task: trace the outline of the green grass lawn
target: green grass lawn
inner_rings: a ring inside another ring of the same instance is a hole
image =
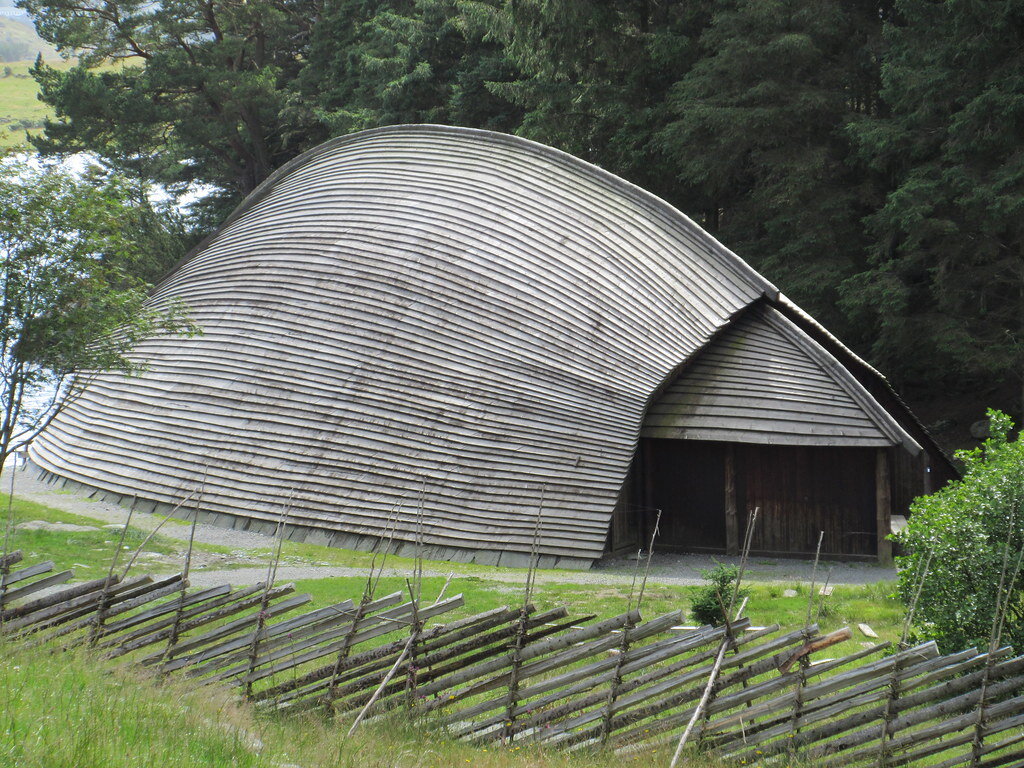
[[[120,535],[118,530],[104,528],[101,521],[16,498],[13,508],[15,523],[37,520],[92,526],[99,530],[76,532],[15,530],[10,548],[25,551],[25,565],[53,559],[58,570],[74,569],[77,581],[105,576]],[[856,642],[866,641],[855,628],[858,623],[868,623],[883,639],[898,640],[904,614],[902,604],[892,594],[894,585],[883,583],[863,586],[836,586],[831,596],[815,599],[812,615],[826,632],[847,625],[855,631],[854,640],[839,647],[850,653],[857,649]],[[447,595],[464,594],[466,605],[457,615],[468,615],[506,604],[516,606],[522,604],[525,570],[426,561],[423,566],[431,571],[455,573]],[[595,615],[603,619],[626,611],[630,585],[559,582],[559,571],[544,571],[545,580],[536,585],[533,601],[539,610],[565,605],[571,616]],[[749,584],[750,599],[745,613],[755,625],[780,624],[784,630],[800,628],[806,619],[809,584]],[[283,564],[342,565],[367,569],[372,559],[371,554],[285,541],[282,548]],[[296,584],[298,591],[312,594],[314,608],[350,598],[357,601],[364,591],[366,576],[302,580]],[[161,558],[140,558],[132,572],[170,573],[181,569],[185,543],[157,533],[145,546],[144,552],[165,555]],[[648,619],[679,608],[687,611],[697,588],[648,583],[641,612]],[[237,551],[226,547],[196,543],[197,560],[205,553],[225,557],[216,567],[263,566],[269,562],[273,547]],[[119,561],[121,569],[148,534],[133,527],[129,529]],[[381,578],[377,595],[407,589],[404,577]],[[431,599],[442,589],[445,578],[436,576],[423,578],[423,597]],[[386,567],[411,569],[415,562],[409,558],[387,557]],[[0,514],[6,519],[8,497],[0,494]],[[797,597],[784,597],[787,588],[797,592]]]
[[[317,717],[301,720],[257,713],[225,691],[180,680],[157,680],[135,669],[99,664],[85,652],[53,654],[42,649],[26,650],[8,645],[0,648],[0,766],[195,766],[353,766],[443,767],[468,764],[485,768],[603,766],[649,762],[667,766],[668,752],[625,760],[606,754],[585,753],[565,755],[534,748],[475,747],[447,740],[434,729],[394,719],[370,724],[350,740],[344,737],[348,725]],[[98,531],[15,531],[13,545],[26,551],[26,564],[52,558],[60,569],[73,566],[79,579],[105,575],[119,535],[92,518],[17,499],[11,508],[15,521],[42,520],[97,527]],[[895,639],[902,620],[902,606],[890,594],[891,584],[837,588],[819,607],[823,632],[848,624],[855,629],[855,638],[829,652],[836,657],[860,651],[856,622],[868,622],[885,639]],[[544,571],[551,581],[537,584],[533,601],[539,610],[564,605],[572,617],[617,615],[627,609],[630,586],[558,582],[558,571]],[[496,575],[525,577],[524,572],[464,565],[448,585],[446,596],[463,593],[465,606],[450,618],[477,613],[505,604],[517,607],[524,597],[521,582],[495,579]],[[808,585],[753,584],[747,614],[755,625],[781,624],[785,630],[803,626],[807,609]],[[311,594],[313,608],[361,596],[366,582],[363,576],[298,581],[297,591]],[[370,555],[286,542],[283,553],[294,562],[368,565]],[[648,584],[642,612],[646,618],[687,607],[696,588]],[[184,543],[158,534],[144,547],[148,551],[178,556]],[[427,576],[421,582],[424,599],[433,600],[445,585],[445,577]],[[376,595],[408,590],[405,577],[382,577]],[[133,551],[146,534],[131,528],[125,540]],[[449,564],[427,562],[424,567],[441,572],[449,571]],[[718,766],[705,758],[694,758],[687,766]],[[412,561],[389,557],[387,566],[411,566]],[[249,551],[265,563],[271,548]],[[0,512],[6,520],[7,497],[0,497]],[[782,596],[787,587],[798,591],[795,597]],[[199,552],[225,548],[196,545]]]
[[[135,670],[98,663],[88,652],[53,653],[0,643],[0,768],[138,768],[145,765],[166,768],[284,768],[449,768],[462,765],[487,768],[612,768],[625,762],[609,754],[563,754],[532,747],[475,747],[445,739],[435,731],[396,717],[368,724],[346,739],[347,728],[314,715],[300,720],[256,715],[252,708],[233,699],[229,693],[212,687],[199,687],[176,679],[162,680]],[[663,751],[641,759],[667,766],[670,753]],[[716,762],[698,758],[685,764],[690,768],[717,766]]]

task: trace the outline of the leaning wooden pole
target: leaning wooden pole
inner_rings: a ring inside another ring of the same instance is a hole
[[[280,561],[286,524],[291,502],[291,495],[288,504],[282,511],[275,534],[276,544],[274,553],[268,565],[266,581],[261,599],[249,653],[247,668],[245,678],[244,697],[251,700],[253,683],[252,675],[255,670],[259,656],[260,645],[268,616],[267,612],[278,566]]]
[[[508,682],[508,689],[506,703],[506,713],[502,730],[502,742],[511,743],[515,732],[514,727],[519,696],[519,676],[523,661],[522,654],[527,639],[529,612],[539,558],[539,547],[541,523],[547,486],[542,488],[536,517],[531,547],[530,562],[524,587],[524,595],[518,618],[514,640]]]
[[[703,715],[714,690],[726,653],[732,645],[728,631],[722,642],[702,695],[684,731],[679,740],[670,764],[668,768],[677,768],[682,753],[696,724]],[[725,616],[726,622],[739,594],[740,584],[752,544],[753,532],[759,511],[756,507],[748,522],[739,572],[738,572],[729,612]],[[740,609],[736,614],[734,621],[739,620],[746,605],[745,599]]]
[[[611,674],[611,678],[607,697],[604,703],[604,709],[601,724],[599,741],[602,745],[606,744],[612,732],[612,720],[614,712],[614,706],[622,686],[623,667],[629,655],[632,634],[637,624],[630,618],[622,630],[622,640],[619,646],[615,666]],[[652,560],[655,541],[659,531],[662,512],[659,508],[649,544],[648,554],[637,600],[636,611],[640,611]],[[627,615],[633,610],[632,601],[632,586],[627,605]],[[633,582],[637,581],[635,568]]]
[[[99,605],[97,609],[89,635],[88,645],[95,646],[101,635],[103,626],[109,606],[110,590],[114,583],[114,571],[125,541],[128,529],[137,504],[137,496],[133,496],[133,500],[124,524],[117,544],[112,556]]]
[[[1000,643],[1006,615],[1009,610],[1009,605],[1024,557],[1024,549],[1019,553],[1014,571],[1008,583],[1004,585],[1012,526],[1011,520],[1011,533],[1008,537],[1004,551],[1004,560],[997,597],[997,601],[981,685],[973,736],[971,744],[971,768],[976,768],[981,764],[984,753],[984,739],[987,722],[986,717],[987,699],[996,653]]]

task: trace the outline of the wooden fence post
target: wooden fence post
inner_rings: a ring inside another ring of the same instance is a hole
[[[800,657],[794,696],[793,712],[791,720],[791,730],[792,738],[787,746],[787,750],[791,757],[795,757],[799,748],[796,737],[799,731],[804,702],[803,697],[807,679],[807,670],[811,664],[808,654]],[[815,634],[809,628],[805,628],[803,635],[805,645],[810,644]]]
[[[877,763],[878,768],[886,768],[889,761],[889,743],[892,739],[894,734],[892,724],[895,714],[896,706],[901,693],[900,676],[903,658],[899,653],[893,659],[893,666],[890,676],[889,687],[882,716],[882,728],[880,736]],[[901,643],[897,649],[901,652],[906,650],[905,644]]]
[[[419,603],[422,592],[421,582],[420,581],[418,592],[414,593],[412,584],[407,580],[407,585],[410,595],[412,613],[410,627],[410,637],[407,656],[408,660],[406,666],[406,704],[409,709],[415,708],[416,702],[415,694],[417,683],[417,672],[416,657],[417,649],[425,622],[420,618]]]
[[[612,730],[613,709],[622,684],[622,670],[630,648],[631,633],[635,625],[630,619],[622,629],[622,641],[618,650],[618,655],[611,679],[607,698],[605,702],[599,737],[601,745],[605,745],[610,737]]]

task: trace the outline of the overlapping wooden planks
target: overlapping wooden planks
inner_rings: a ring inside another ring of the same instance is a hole
[[[738,765],[798,757],[837,766],[999,766],[1020,764],[1024,746],[1024,659],[1005,647],[986,655],[973,650],[942,656],[931,642],[893,652],[885,642],[836,658],[815,660],[816,655],[850,637],[848,629],[821,636],[815,626],[781,634],[778,627],[752,629],[744,619],[725,627],[679,631],[679,611],[645,621],[636,609],[604,620],[569,618],[564,609],[498,608],[454,619],[449,615],[464,606],[461,596],[429,601],[413,599],[401,592],[307,610],[308,596],[295,594],[292,585],[225,586],[189,591],[181,574],[162,577],[116,577],[67,586],[50,584],[35,591],[0,592],[1,631],[9,636],[95,646],[99,652],[205,683],[231,684],[259,706],[287,710],[316,708],[368,718],[390,709],[436,711],[449,736],[479,743],[537,742],[561,749],[611,748],[626,756],[673,742],[692,719],[697,747]],[[52,563],[13,570],[20,558],[16,552],[2,561],[17,589],[48,582]]]
[[[914,454],[921,448],[844,367],[802,330],[770,306],[754,306],[693,358],[676,380],[650,406],[640,435],[647,437],[779,445],[883,447],[902,443]]]
[[[304,526],[351,544],[380,537],[393,511],[424,490],[423,527],[427,544],[463,557],[515,559],[529,553],[534,511],[542,485],[548,487],[541,555],[581,566],[600,556],[647,401],[669,375],[739,310],[776,289],[679,212],[652,196],[580,160],[517,137],[443,126],[394,126],[333,141],[285,166],[245,202],[220,231],[156,290],[153,303],[182,298],[205,333],[192,339],[158,338],[140,344],[137,353],[148,361],[146,374],[129,381],[101,374],[32,447],[32,461],[54,474],[114,493],[171,505],[206,473],[205,508],[270,524],[293,491],[293,527]],[[412,542],[416,523],[403,513],[394,524],[395,541]]]

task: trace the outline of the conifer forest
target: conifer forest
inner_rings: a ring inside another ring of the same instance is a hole
[[[32,71],[56,116],[32,142],[43,155],[89,151],[119,171],[178,193],[200,185],[212,191],[177,230],[178,243],[161,248],[167,263],[147,266],[147,278],[167,267],[282,163],[332,136],[395,123],[443,123],[509,132],[552,145],[590,161],[668,200],[751,264],[884,374],[948,448],[970,444],[969,426],[991,405],[1021,416],[1024,361],[1024,4],[1021,0],[252,0],[85,0],[20,0],[46,41],[79,59],[72,68],[55,68],[40,59]]]

